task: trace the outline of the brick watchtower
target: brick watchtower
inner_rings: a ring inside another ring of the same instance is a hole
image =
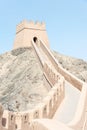
[[[14,43],[14,45],[13,49],[15,49],[21,47],[30,47],[31,45],[31,41],[34,40],[35,40],[35,38],[42,40],[49,48],[49,43],[46,31],[45,24],[43,23],[37,22],[35,23],[32,21],[29,22],[25,20],[23,21],[17,25],[16,30],[16,35]]]

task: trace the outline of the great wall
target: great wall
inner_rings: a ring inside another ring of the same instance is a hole
[[[32,47],[34,50],[39,60],[41,67],[43,71],[43,74],[46,80],[50,85],[51,89],[48,94],[44,99],[43,102],[39,103],[34,109],[26,111],[14,112],[6,110],[4,110],[2,105],[0,105],[0,130],[87,130],[87,84],[79,79],[77,78],[66,70],[62,68],[51,52],[49,42],[46,31],[45,25],[46,24],[37,22],[38,23],[23,21],[17,26],[16,33],[13,50],[14,49],[21,47]],[[76,109],[73,117],[71,121],[67,123],[65,123],[57,121],[58,114],[57,112],[60,106],[64,100],[67,95],[66,95],[65,91],[67,83],[71,84],[69,87],[73,86],[79,91],[80,95]]]

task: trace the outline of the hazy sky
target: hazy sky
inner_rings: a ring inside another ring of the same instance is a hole
[[[4,52],[12,49],[13,44],[15,36],[16,26],[21,21],[24,19],[37,21],[45,21],[48,35],[51,47],[51,49],[52,49],[64,54],[69,55],[87,60],[87,0],[35,0],[0,0],[0,53],[4,53]]]

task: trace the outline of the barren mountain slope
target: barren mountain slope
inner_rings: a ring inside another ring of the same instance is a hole
[[[43,101],[43,96],[44,98],[49,90],[49,87],[43,87],[46,86],[43,81],[44,79],[43,72],[41,68],[40,64],[36,55],[33,49],[31,48],[19,48],[21,49],[17,49],[10,52],[8,52],[2,55],[0,55],[0,103],[2,103],[5,109],[8,109],[12,111],[22,111],[27,110],[33,108],[37,105],[37,103],[41,102],[42,99]]]
[[[74,58],[69,56],[66,56],[57,52],[53,52],[53,54],[58,61],[62,66],[64,68],[73,74],[80,79],[86,82],[87,82],[87,62],[81,59]]]
[[[50,87],[48,83],[46,81],[43,75],[43,71],[41,67],[38,59],[33,48],[20,48],[10,52],[0,55],[0,103],[2,103],[5,109],[7,109],[13,111],[23,111],[34,108],[38,103],[40,103],[47,94],[50,89]],[[74,58],[67,56],[62,55],[56,52],[53,52],[54,56],[57,58],[59,63],[66,69],[75,75],[82,80],[87,82],[87,62],[83,61],[84,60]]]

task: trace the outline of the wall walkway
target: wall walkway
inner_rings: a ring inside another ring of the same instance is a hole
[[[77,89],[78,89],[79,94],[79,98],[76,109],[75,108],[74,114],[74,118],[73,116],[72,120],[68,125],[68,126],[73,128],[77,130],[77,129],[80,130],[85,130],[87,127],[87,119],[86,114],[87,116],[86,112],[87,108],[87,103],[86,99],[87,99],[86,97],[87,93],[87,84],[86,84],[82,81],[77,78],[73,75],[68,72],[60,66],[60,65],[56,60],[51,52],[42,41],[40,41],[39,46],[40,47],[39,51],[43,51],[41,52],[46,54],[44,55],[48,55],[47,56],[45,59],[47,62],[50,61],[53,68],[57,70],[57,72],[63,76],[66,80],[67,81],[71,84]],[[57,118],[57,114],[55,114],[56,116]],[[48,64],[50,64],[49,62]],[[84,98],[84,102],[83,100]],[[68,109],[67,111],[69,111]],[[47,58],[48,57],[48,60]],[[71,85],[70,86],[71,88]],[[63,107],[64,109],[64,106]]]

